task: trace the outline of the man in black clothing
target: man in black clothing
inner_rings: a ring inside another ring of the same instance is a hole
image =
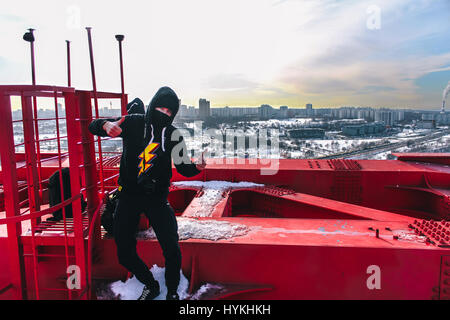
[[[172,172],[172,151],[176,145],[173,157],[180,157],[183,161],[175,161],[175,167],[180,174],[187,177],[192,177],[198,174],[205,166],[202,154],[202,160],[200,164],[193,164],[187,155],[185,143],[182,136],[176,132],[172,122],[179,109],[179,99],[173,90],[167,87],[161,87],[151,101],[146,112],[142,115],[143,105],[141,100],[135,99],[127,107],[129,115],[114,119],[98,119],[91,122],[89,129],[91,133],[101,136],[122,137],[123,141],[123,151],[120,164],[119,187],[119,199],[115,214],[114,229],[114,234],[119,262],[132,273],[145,285],[140,300],[150,300],[159,295],[160,291],[159,285],[146,265],[139,257],[136,250],[136,231],[141,211],[146,214],[161,246],[165,260],[165,277],[167,289],[167,299],[178,299],[177,290],[180,278],[181,254],[178,242],[177,223],[174,212],[167,200]]]

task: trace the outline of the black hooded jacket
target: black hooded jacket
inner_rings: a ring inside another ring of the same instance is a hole
[[[179,110],[179,99],[173,90],[168,87],[161,87],[151,101],[147,111],[143,115],[143,102],[137,98],[127,105],[128,114],[120,126],[123,132],[118,136],[123,138],[123,151],[120,164],[119,184],[126,190],[139,193],[146,185],[155,183],[161,188],[169,187],[172,174],[172,150],[176,147],[174,155],[180,156],[183,161],[175,161],[175,167],[180,174],[186,177],[192,177],[201,173],[190,160],[186,153],[187,149],[182,136],[172,124],[173,120]],[[105,121],[118,121],[121,117],[111,119],[98,119],[91,122],[88,129],[92,134],[100,136],[108,136],[103,127]],[[172,112],[171,118],[157,110],[154,110],[158,107],[169,108]]]

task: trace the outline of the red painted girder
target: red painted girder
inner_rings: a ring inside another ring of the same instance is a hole
[[[392,154],[398,158],[398,160],[405,161],[412,161],[423,162],[441,164],[446,165],[450,165],[450,153],[394,153]]]
[[[335,210],[343,213],[360,217],[372,220],[385,221],[399,221],[412,222],[414,219],[410,217],[393,213],[392,212],[384,211],[373,209],[366,207],[348,203],[302,193],[295,193],[279,197],[293,200],[313,206]],[[336,216],[336,219],[339,219],[339,216]]]
[[[441,248],[425,243],[425,238],[417,237],[412,229],[408,227],[409,223],[402,221],[382,221],[360,220],[326,219],[254,218],[227,217],[218,219],[210,218],[196,218],[200,220],[209,220],[226,221],[232,224],[238,224],[246,226],[250,232],[242,236],[214,241],[199,239],[188,239],[183,242],[206,243],[213,245],[217,243],[227,243],[255,245],[319,246],[334,246],[338,247],[408,249],[421,249],[432,250]],[[394,239],[394,235],[400,235],[400,239]],[[411,240],[405,239],[407,235],[411,236]],[[376,232],[377,228],[379,230],[377,239]],[[449,252],[450,249],[443,249]]]

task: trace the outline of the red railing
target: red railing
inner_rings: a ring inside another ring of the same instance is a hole
[[[0,86],[0,134],[2,138],[0,142],[4,201],[6,217],[0,220],[0,225],[5,224],[7,230],[8,254],[2,254],[1,259],[8,259],[11,273],[11,283],[2,288],[0,294],[14,289],[16,299],[37,298],[48,298],[47,291],[66,293],[68,299],[89,297],[92,286],[91,250],[100,236],[99,213],[101,208],[100,201],[107,194],[107,190],[115,187],[118,174],[106,176],[104,170],[104,160],[108,166],[111,161],[103,159],[102,142],[110,139],[98,137],[95,145],[94,136],[88,132],[88,125],[93,120],[92,113],[98,118],[99,114],[97,99],[120,99],[121,113],[125,115],[127,96],[123,94],[83,91],[76,91],[72,88],[48,86]],[[80,270],[79,279],[80,287],[75,289],[65,288],[50,288],[42,284],[45,271],[40,272],[40,261],[43,257],[50,258],[63,257],[65,268],[63,273],[67,276],[67,270],[73,260]],[[43,235],[52,223],[42,222],[41,218],[62,209],[62,225],[55,229],[63,231],[62,242],[63,254],[49,254],[41,253],[40,246],[44,243],[61,246],[61,235]],[[59,172],[60,195],[63,202],[50,208],[45,208],[48,191],[49,167],[54,172]],[[38,105],[37,100],[42,98],[52,98],[51,107],[54,108],[55,117],[38,118]],[[41,121],[55,121],[56,137],[40,139],[39,130]],[[62,169],[69,166],[70,170],[70,185],[72,197],[64,200],[64,184],[62,178]],[[55,141],[57,152],[55,156],[44,155],[41,151],[41,142]],[[12,119],[12,101],[20,97],[21,120]],[[15,144],[13,125],[23,125],[23,142]],[[24,163],[18,163],[17,147],[24,147]],[[68,219],[66,215],[66,207],[72,204],[73,220]],[[25,222],[30,223],[30,233],[23,233],[21,225]],[[26,178],[27,185],[18,189],[19,176]],[[87,207],[83,213],[80,199],[86,195]],[[65,105],[65,118],[60,112],[59,105]],[[61,124],[62,119],[66,121],[66,133],[64,133]],[[67,139],[67,150],[63,150],[62,140]],[[31,258],[31,265],[25,261],[26,256]],[[25,192],[28,199],[18,197]],[[70,164],[65,163],[67,156]],[[97,101],[92,104],[92,97]],[[113,158],[117,157],[115,151]],[[87,239],[87,252],[85,245]]]

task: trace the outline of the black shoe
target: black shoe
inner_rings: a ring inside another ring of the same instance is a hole
[[[156,280],[152,285],[146,286],[148,285],[145,285],[142,293],[138,300],[152,300],[157,297],[160,293],[160,289],[159,284]]]
[[[180,300],[179,295],[178,296],[177,292],[168,292],[166,296],[166,300]]]

